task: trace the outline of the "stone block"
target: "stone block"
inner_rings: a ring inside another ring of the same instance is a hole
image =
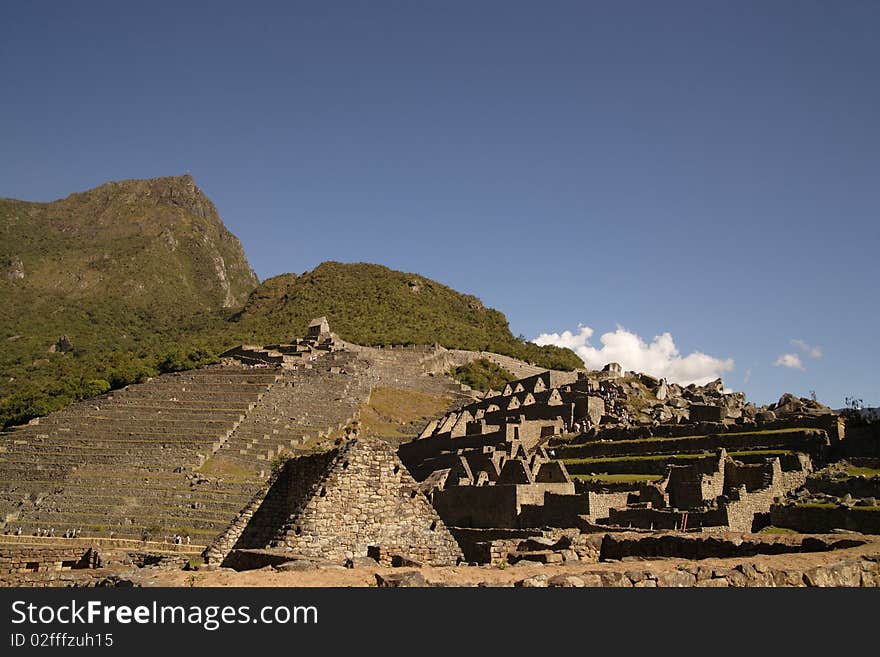
[[[614,571],[600,571],[599,574],[603,586],[612,587],[632,587],[632,581],[622,573]]]
[[[514,586],[525,588],[543,588],[548,587],[548,577],[542,573],[516,582]]]
[[[420,571],[407,571],[405,572],[398,572],[387,574],[376,574],[377,587],[389,587],[393,588],[410,587],[425,587],[429,585]]]
[[[585,581],[580,577],[573,575],[558,575],[550,578],[547,583],[549,587],[585,587],[586,585]]]
[[[273,566],[274,570],[281,572],[316,570],[317,567],[315,563],[305,560],[293,560]]]
[[[346,566],[349,568],[378,568],[379,566],[378,562],[374,559],[370,557],[364,557],[356,556],[346,560]]]
[[[693,574],[680,570],[673,570],[669,571],[664,571],[657,573],[657,587],[693,587],[696,583],[696,579]]]

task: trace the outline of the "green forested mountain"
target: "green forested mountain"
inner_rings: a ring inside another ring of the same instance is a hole
[[[538,346],[513,338],[503,313],[484,307],[479,300],[415,274],[402,273],[377,265],[328,262],[303,275],[284,274],[259,284],[236,237],[225,228],[215,208],[189,176],[113,182],[48,204],[0,199],[0,425],[14,424],[55,410],[65,404],[166,371],[188,368],[214,360],[217,354],[236,343],[274,343],[302,335],[310,318],[326,314],[334,331],[347,340],[363,344],[414,343],[500,352],[552,368],[570,369],[583,365],[572,351]]]
[[[498,352],[558,369],[573,369],[584,365],[573,352],[553,347],[542,347],[514,338],[503,313],[484,306],[477,297],[460,293],[446,286],[416,274],[399,272],[377,264],[325,262],[310,272],[301,275],[287,274],[268,279],[252,293],[244,309],[232,319],[248,326],[255,335],[266,339],[282,326],[292,335],[304,334],[309,318],[326,314],[334,331],[346,340],[364,345],[395,344],[441,344],[448,347]]]
[[[106,183],[98,188],[49,203],[33,203],[0,198],[0,421],[7,423],[47,412],[67,402],[132,381],[155,371],[159,361],[182,340],[187,348],[197,348],[202,330],[221,323],[231,312],[238,310],[258,283],[237,238],[226,229],[211,202],[188,176]],[[56,344],[65,335],[70,343]]]

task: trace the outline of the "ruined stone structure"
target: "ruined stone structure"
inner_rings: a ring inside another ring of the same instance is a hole
[[[348,349],[334,338],[325,320],[314,323],[310,337],[292,342],[300,355],[274,363],[262,358],[274,350],[262,350],[257,360],[240,349],[231,350],[221,365],[161,376],[70,407],[0,436],[0,536],[62,539],[73,535],[101,540],[124,538],[169,544],[179,541],[202,550],[224,534],[260,492],[272,475],[273,463],[283,457],[310,453],[321,440],[333,447],[331,436],[345,437],[375,385],[393,385],[425,391],[443,398],[467,398],[467,393],[449,379],[429,374],[430,362],[444,351],[436,348],[388,349]]]
[[[502,391],[489,391],[483,398],[428,424],[416,440],[401,446],[400,455],[428,491],[441,516],[450,527],[503,528],[605,526],[675,530],[752,531],[770,523],[770,506],[803,486],[815,463],[824,463],[842,439],[839,417],[808,405],[785,396],[775,408],[790,407],[781,416],[758,418],[758,409],[750,409],[741,394],[725,392],[720,381],[682,388],[648,376],[625,373],[613,364],[600,373],[574,373],[560,376],[546,372],[508,383]],[[530,461],[558,463],[561,484],[541,484]],[[500,479],[504,467],[521,473],[518,481]],[[648,397],[655,399],[654,406],[640,409]],[[642,422],[644,417],[654,418],[649,426]]]
[[[303,339],[296,339],[289,343],[263,346],[239,345],[221,354],[221,358],[252,366],[277,367],[294,370],[304,367],[310,369],[312,363],[323,353],[337,351],[342,345],[331,331],[326,316],[310,321],[307,336]]]
[[[443,485],[432,491],[432,500],[440,515],[448,524],[458,527],[499,528],[516,528],[522,525],[522,515],[529,507],[543,506],[546,494],[569,495],[574,494],[574,485],[563,464],[548,460],[546,453],[540,449],[530,458],[526,458],[519,443],[508,443],[508,452],[484,450],[480,453],[470,453],[466,456],[459,456],[459,460],[450,470]]]
[[[307,558],[341,561],[376,554],[389,558],[393,555],[432,565],[456,564],[462,557],[460,549],[431,505],[389,444],[377,439],[364,438],[351,440],[339,448],[323,453],[290,459],[280,471],[233,524],[232,529],[206,550],[205,556],[214,563],[225,559],[233,549],[275,548]]]
[[[812,401],[785,395],[775,404],[757,409],[716,381],[703,386],[680,386],[610,365],[602,372],[553,372],[491,353],[408,346],[362,347],[335,337],[324,317],[311,322],[307,336],[284,344],[230,349],[219,365],[158,377],[67,408],[0,436],[0,548],[0,581],[26,581],[38,585],[98,582],[99,563],[82,555],[107,555],[101,546],[114,546],[126,564],[178,563],[200,553],[210,564],[352,563],[369,556],[382,565],[516,562],[523,559],[550,564],[601,558],[602,537],[623,531],[692,533],[753,532],[768,524],[804,531],[852,530],[878,533],[878,483],[866,475],[878,468],[875,427],[866,424],[857,442],[848,442],[844,419]],[[452,405],[400,448],[359,433],[360,415],[377,387],[419,391]],[[445,376],[450,368],[483,357],[523,376],[499,390],[479,394]],[[812,471],[843,456],[853,461],[821,474]]]

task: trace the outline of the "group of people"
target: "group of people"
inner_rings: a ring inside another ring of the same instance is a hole
[[[55,537],[55,527],[43,529],[38,527],[34,532],[32,536],[41,537]],[[67,529],[62,536],[65,538],[78,538],[81,532],[81,528]],[[19,536],[23,535],[23,529],[20,525],[13,534]]]

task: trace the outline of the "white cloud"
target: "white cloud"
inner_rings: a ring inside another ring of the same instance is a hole
[[[750,367],[745,373],[745,375],[743,381],[744,384],[748,384],[751,378],[752,374],[752,370]]]
[[[800,349],[812,359],[821,359],[823,354],[821,347],[817,346],[812,346],[800,339],[794,339],[790,341],[790,343]]]
[[[720,377],[722,373],[734,369],[733,359],[719,359],[697,351],[684,356],[680,354],[670,333],[666,332],[653,338],[648,344],[639,336],[619,326],[614,332],[604,333],[600,338],[601,347],[592,346],[589,341],[595,332],[591,327],[580,325],[576,333],[567,330],[560,333],[543,333],[533,340],[537,345],[555,345],[569,348],[576,352],[590,369],[600,369],[609,362],[618,362],[624,370],[642,372],[666,379],[671,382],[683,384],[695,383],[701,385]]]
[[[799,355],[792,353],[786,353],[781,355],[780,355],[774,363],[775,366],[785,367],[794,369],[805,370]]]

